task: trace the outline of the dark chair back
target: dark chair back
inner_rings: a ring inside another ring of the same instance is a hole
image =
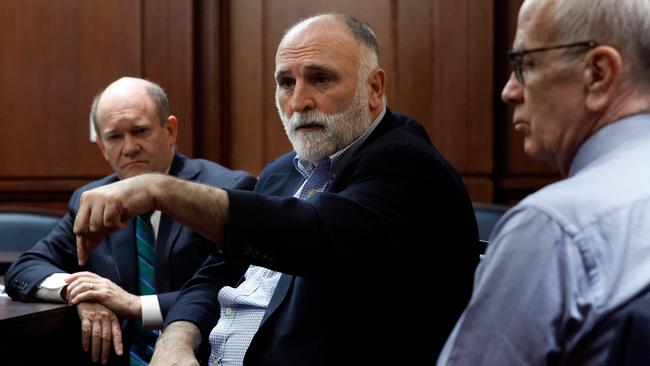
[[[23,252],[31,247],[40,239],[50,233],[60,220],[61,216],[39,212],[17,211],[0,211],[0,250],[7,251]]]
[[[50,211],[27,208],[18,208],[6,209],[2,208],[0,211],[0,276],[4,274],[13,261],[17,259],[20,254],[33,247],[37,241],[50,233],[60,220],[62,216]]]
[[[488,241],[491,233],[499,218],[508,210],[507,206],[503,205],[484,203],[473,203],[475,215],[479,232],[479,239],[482,241]]]

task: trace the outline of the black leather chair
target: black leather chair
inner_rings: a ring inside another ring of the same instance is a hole
[[[35,209],[11,208],[13,209],[0,209],[0,275],[3,275],[13,260],[21,253],[29,249],[40,239],[48,234],[57,224],[62,216],[50,211]]]

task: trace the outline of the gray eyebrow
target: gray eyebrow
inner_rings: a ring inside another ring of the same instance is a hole
[[[320,64],[312,63],[311,64],[307,64],[303,67],[309,71],[321,71],[333,74],[338,76],[339,75],[338,71],[326,65]],[[282,75],[290,72],[287,68],[284,68],[276,70],[275,74],[275,78],[276,80]]]

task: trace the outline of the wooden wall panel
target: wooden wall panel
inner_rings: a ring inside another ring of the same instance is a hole
[[[88,116],[89,106],[95,93],[117,75],[140,75],[142,62],[141,45],[141,14],[139,2],[128,0],[96,0],[90,1],[62,0],[54,2],[43,0],[3,0],[0,4],[0,22],[3,26],[0,39],[0,108],[3,112],[3,133],[0,138],[0,200],[9,204],[33,204],[40,202],[45,206],[65,207],[65,202],[73,189],[94,177],[105,175],[110,169],[89,139]]]
[[[129,0],[79,1],[74,0],[48,1],[26,0],[5,0],[0,3],[0,22],[3,26],[0,39],[0,108],[3,112],[3,132],[0,136],[0,155],[7,158],[0,160],[0,178],[74,177],[105,174],[107,167],[94,145],[89,142],[88,119],[89,106],[94,94],[116,74],[139,74],[141,63],[140,46],[140,9],[138,3]]]
[[[194,97],[195,104],[194,117],[194,156],[207,157],[223,164],[230,165],[230,157],[228,152],[230,148],[229,127],[225,121],[229,111],[229,95],[227,86],[230,81],[229,74],[224,71],[228,64],[227,58],[229,45],[226,41],[228,36],[227,29],[230,23],[230,19],[226,1],[216,0],[201,0],[196,3],[194,21],[195,37],[194,42],[195,72],[193,76],[195,88]]]
[[[266,162],[264,155],[264,139],[266,125],[263,114],[264,95],[262,85],[273,81],[265,79],[263,68],[263,54],[265,50],[263,42],[262,0],[256,0],[231,2],[229,10],[230,14],[229,69],[225,72],[230,75],[229,91],[230,113],[228,120],[230,127],[230,160],[232,168],[247,170],[257,175]]]
[[[493,6],[491,1],[450,0],[433,1],[403,0],[398,2],[396,31],[398,35],[396,45],[397,80],[398,96],[394,109],[414,116],[425,126],[435,144],[464,178],[473,200],[491,202],[493,198],[493,185],[490,178],[493,162],[493,94],[492,71],[493,27],[492,20]]]
[[[0,206],[37,205],[64,210],[71,192],[81,185],[110,173],[110,168],[89,138],[88,112],[93,96],[110,82],[124,75],[145,77],[160,83],[168,92],[173,111],[181,121],[178,146],[192,156],[194,136],[194,3],[182,0],[57,0],[2,0],[0,4],[0,23],[3,27],[0,37],[0,106],[4,113],[3,133],[0,137],[0,153],[5,158],[0,161]]]
[[[143,71],[138,76],[146,78],[158,83],[165,89],[169,99],[172,113],[179,118],[179,131],[177,143],[179,149],[189,155],[193,155],[195,98],[194,91],[194,26],[193,19],[194,13],[193,2],[185,0],[145,0],[143,4],[144,14],[141,24],[144,30],[142,56],[143,54]]]
[[[180,119],[179,148],[188,155],[207,158],[257,174],[272,159],[291,149],[274,106],[274,62],[276,48],[284,29],[300,18],[324,11],[345,11],[369,23],[376,32],[381,51],[380,62],[387,72],[387,94],[390,108],[411,115],[424,124],[435,144],[461,174],[474,201],[513,202],[557,178],[545,164],[534,162],[521,152],[522,139],[510,126],[511,110],[500,101],[500,90],[510,72],[507,57],[516,24],[516,16],[521,0],[311,0],[85,0],[1,0],[0,5],[0,50],[0,108],[5,112],[0,147],[0,205],[20,204],[63,207],[73,189],[109,172],[109,168],[88,138],[87,114],[92,97],[101,88],[121,75],[143,76],[161,84],[168,91],[173,111]]]

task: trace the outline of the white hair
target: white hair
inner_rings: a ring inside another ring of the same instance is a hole
[[[594,41],[602,45],[608,45],[618,50],[624,58],[630,62],[630,69],[636,79],[644,86],[650,86],[650,0],[556,0],[551,15],[556,27],[555,41],[564,42]]]

